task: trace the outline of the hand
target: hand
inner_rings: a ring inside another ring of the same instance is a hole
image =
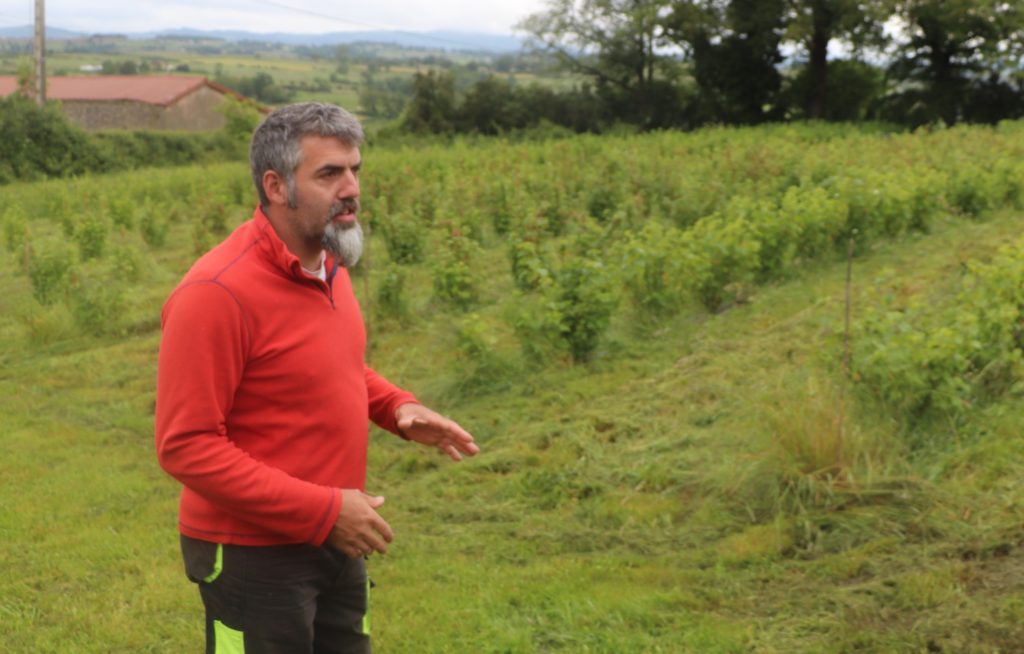
[[[326,541],[351,558],[366,556],[375,551],[382,554],[386,553],[388,544],[393,540],[393,533],[389,525],[379,515],[376,511],[384,502],[384,496],[371,496],[356,489],[342,489],[342,500],[340,512]]]
[[[462,455],[473,456],[481,451],[475,443],[473,437],[454,421],[448,419],[420,404],[408,403],[400,406],[396,412],[396,420],[399,431],[408,439],[428,446],[435,446],[455,461],[462,461]]]

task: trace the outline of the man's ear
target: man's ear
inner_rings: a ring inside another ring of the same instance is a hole
[[[263,173],[262,182],[264,191],[271,205],[288,205],[288,190],[286,180],[280,174],[273,170],[268,170]]]

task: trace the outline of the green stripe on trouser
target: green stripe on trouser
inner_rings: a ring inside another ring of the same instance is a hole
[[[228,627],[218,620],[214,620],[214,627],[215,645],[214,650],[215,654],[244,654],[245,650],[243,632]]]
[[[370,608],[370,591],[372,584],[371,580],[367,576],[366,589],[366,611],[364,614],[362,621],[362,633],[367,636],[371,636],[369,606]]]
[[[216,556],[213,569],[211,573],[202,580],[206,583],[211,583],[219,577],[223,570],[223,544],[217,543]]]

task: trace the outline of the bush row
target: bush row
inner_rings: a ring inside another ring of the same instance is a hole
[[[376,307],[399,316],[411,314],[411,303],[428,303],[439,311],[478,315],[472,334],[489,321],[502,321],[499,332],[516,335],[525,354],[534,359],[592,357],[624,296],[635,310],[659,318],[698,302],[713,311],[743,299],[754,284],[794,274],[806,262],[833,256],[854,235],[861,244],[927,228],[945,211],[974,217],[999,206],[1020,205],[1024,130],[1007,123],[996,128],[962,128],[912,134],[878,134],[841,126],[781,126],[754,130],[712,129],[695,133],[592,137],[526,144],[453,142],[450,146],[387,150],[367,145],[363,221],[388,254],[384,260],[374,256]],[[59,184],[4,186],[3,232],[13,251],[23,252],[29,225],[42,218],[60,227],[80,263],[104,259],[113,235],[133,234],[139,251],[164,247],[172,230],[181,225],[195,255],[207,249],[234,223],[248,216],[255,199],[244,165],[218,165],[121,174],[108,180],[82,178]]]
[[[932,416],[955,418],[963,415],[973,407],[995,399],[1010,389],[1020,390],[1024,375],[1024,244],[1023,240],[1003,247],[990,262],[971,262],[952,301],[937,304],[918,300],[903,308],[887,308],[870,312],[858,325],[852,372],[864,391],[876,397],[898,415],[916,421]]]

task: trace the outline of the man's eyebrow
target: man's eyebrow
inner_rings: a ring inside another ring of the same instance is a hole
[[[361,160],[350,167],[343,165],[328,163],[317,169],[316,174],[331,173],[345,170],[347,167],[354,171],[359,171],[363,165]]]

